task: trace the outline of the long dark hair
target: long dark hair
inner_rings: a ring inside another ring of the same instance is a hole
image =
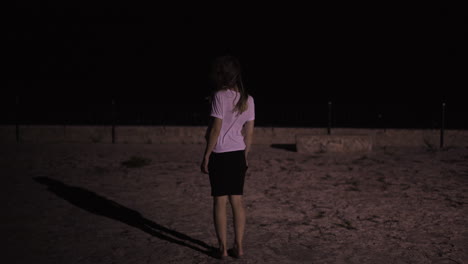
[[[248,94],[243,84],[242,79],[242,71],[240,63],[238,59],[233,56],[229,55],[224,55],[216,58],[213,62],[211,70],[211,79],[214,81],[215,91],[217,91],[237,87],[240,94],[239,100],[235,106],[234,111],[240,114],[247,110],[248,106],[247,102],[248,98]]]

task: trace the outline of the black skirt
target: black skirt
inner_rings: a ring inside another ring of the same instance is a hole
[[[211,153],[208,166],[211,189],[211,196],[236,195],[243,195],[243,191],[245,176],[247,168],[245,157],[245,150],[237,151],[218,153]]]

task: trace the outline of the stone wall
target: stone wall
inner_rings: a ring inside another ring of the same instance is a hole
[[[205,142],[204,136],[207,128],[202,126],[118,126],[115,129],[115,143],[122,143],[160,144],[165,143],[200,144]],[[57,142],[112,143],[112,126],[61,126],[19,126],[19,142]],[[370,137],[374,147],[393,146],[418,146],[438,148],[440,143],[440,131],[427,129],[369,129],[335,128],[331,130],[333,136],[346,135],[353,135]],[[296,135],[327,135],[327,128],[289,128],[267,127],[256,127],[254,143],[259,144],[296,144]],[[444,146],[451,147],[468,147],[468,130],[445,130]],[[0,126],[0,143],[16,142],[16,126]]]
[[[335,152],[364,152],[371,151],[373,146],[372,137],[364,135],[315,135],[301,134],[296,136],[296,148],[298,152],[303,153],[312,153]]]

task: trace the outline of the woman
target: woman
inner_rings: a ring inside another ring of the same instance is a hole
[[[201,166],[202,172],[209,174],[212,195],[214,200],[213,209],[214,223],[219,245],[219,257],[223,258],[228,255],[227,244],[227,222],[226,209],[228,199],[232,207],[234,220],[235,242],[231,252],[233,256],[239,258],[243,256],[243,238],[246,218],[243,202],[243,191],[245,175],[248,166],[247,158],[252,142],[255,115],[253,98],[249,96],[242,82],[240,62],[232,56],[224,56],[216,59],[213,64],[212,75],[216,88],[211,101],[211,118],[206,135],[207,143]]]

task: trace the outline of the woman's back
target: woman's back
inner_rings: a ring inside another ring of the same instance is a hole
[[[246,148],[242,134],[242,130],[244,123],[255,119],[255,109],[253,97],[248,96],[247,103],[247,110],[239,114],[239,112],[235,111],[235,107],[240,97],[240,93],[231,89],[224,89],[216,92],[213,97],[211,116],[222,119],[222,125],[219,137],[218,138],[217,143],[213,151],[217,153],[232,151],[243,150]]]

